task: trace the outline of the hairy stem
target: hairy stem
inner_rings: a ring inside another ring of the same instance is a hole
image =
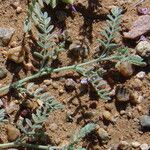
[[[102,61],[110,60],[121,57],[122,56],[112,56],[108,57],[100,57],[96,59],[94,59],[90,61],[75,65],[67,66],[59,68],[54,69],[50,68],[44,68],[37,73],[28,77],[25,78],[13,83],[8,85],[1,88],[0,89],[0,96],[6,95],[9,91],[9,89],[16,86],[17,85],[22,85],[26,83],[26,82],[40,77],[46,75],[57,72],[60,72],[68,70],[73,70],[77,71],[78,66],[79,67],[82,67],[88,65]]]

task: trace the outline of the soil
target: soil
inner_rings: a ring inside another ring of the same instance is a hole
[[[115,85],[121,84],[127,87],[131,88],[132,92],[138,92],[139,95],[143,96],[143,99],[141,103],[137,105],[133,105],[129,103],[125,106],[122,107],[115,103],[115,98],[107,103],[100,99],[91,96],[89,93],[81,94],[79,89],[81,76],[73,72],[65,72],[51,75],[56,87],[49,85],[47,89],[59,102],[63,104],[65,108],[62,110],[58,110],[51,114],[45,124],[45,128],[48,135],[48,139],[55,145],[62,145],[68,142],[71,136],[84,125],[89,122],[97,122],[97,124],[108,132],[110,136],[110,140],[105,144],[103,144],[97,140],[95,135],[79,144],[84,146],[89,150],[105,150],[122,140],[124,140],[130,143],[136,141],[150,145],[150,133],[141,130],[139,123],[139,117],[144,114],[148,114],[150,110],[150,77],[149,68],[139,68],[141,67],[135,69],[135,73],[130,78],[126,78],[122,80],[114,81]],[[63,22],[61,28],[68,30],[72,40],[79,40],[87,43],[90,49],[89,59],[92,55],[97,47],[97,39],[101,37],[99,33],[105,25],[106,21],[106,17],[112,7],[118,6],[124,8],[122,30],[127,30],[138,16],[136,4],[135,0],[114,0],[77,0],[75,5],[77,12],[72,14],[71,11],[67,6],[64,10],[67,14],[67,16]],[[12,6],[13,0],[0,0],[0,27],[13,27],[16,31],[8,46],[0,49],[0,65],[4,66],[9,70],[6,78],[0,80],[0,86],[5,85],[24,77],[28,74],[24,73],[23,65],[17,64],[7,61],[3,53],[11,47],[11,43],[15,41],[19,46],[22,41],[24,33],[23,32],[23,23],[26,16],[28,2],[25,0],[20,0],[20,5],[23,10],[19,15],[16,11]],[[64,86],[66,81],[63,80],[71,77],[77,82],[76,89],[71,92],[65,92],[61,95],[59,91],[62,89],[65,91]],[[109,106],[112,116],[117,116],[117,120],[115,124],[111,123],[105,124],[101,118],[103,111],[107,110]],[[62,67],[63,66],[72,64],[72,59],[69,58],[65,52],[60,59]],[[146,73],[145,77],[139,81],[141,85],[140,88],[137,88],[139,83],[135,82],[136,74],[140,71],[145,71]],[[7,134],[2,125],[0,131],[0,141],[4,142],[8,142],[7,138]],[[129,41],[129,43],[123,41],[121,34],[116,41],[134,48],[136,42]],[[8,103],[16,99],[8,94],[2,98]],[[139,5],[146,8],[150,6],[150,0],[146,0]],[[67,122],[66,120],[67,114],[73,114],[72,122]],[[37,86],[44,86],[42,82],[38,81]],[[56,130],[51,129],[52,124],[55,124]],[[125,112],[122,116],[119,110],[124,110]],[[42,78],[42,80],[51,78],[49,76]],[[89,114],[87,118],[85,114]],[[150,36],[147,36],[148,39]]]

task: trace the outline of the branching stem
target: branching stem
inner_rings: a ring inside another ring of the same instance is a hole
[[[0,89],[0,96],[6,95],[9,91],[9,89],[16,86],[17,85],[22,85],[26,83],[26,82],[40,77],[46,75],[57,72],[60,72],[68,70],[72,70],[77,71],[78,66],[79,67],[82,67],[88,65],[102,61],[110,60],[115,59],[119,57],[122,57],[120,56],[112,55],[114,56],[107,57],[103,58],[105,57],[100,57],[96,59],[94,59],[90,61],[75,65],[67,66],[59,68],[54,69],[49,67],[50,68],[44,68],[37,73],[33,75],[27,77],[18,81],[8,85],[1,88]]]

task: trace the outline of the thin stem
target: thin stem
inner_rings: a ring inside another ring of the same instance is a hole
[[[0,89],[0,96],[6,95],[9,91],[9,89],[16,86],[17,85],[22,85],[26,83],[26,82],[40,77],[46,75],[57,72],[60,72],[68,70],[73,70],[77,71],[78,66],[79,67],[82,67],[88,65],[102,61],[111,60],[116,58],[120,58],[122,56],[111,56],[109,57],[100,57],[96,59],[94,59],[90,61],[75,65],[67,66],[59,68],[54,69],[50,68],[44,68],[39,72],[35,74],[25,78],[13,83],[8,85],[1,88]]]

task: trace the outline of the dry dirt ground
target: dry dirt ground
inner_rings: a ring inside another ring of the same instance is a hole
[[[148,68],[139,68],[135,70],[134,75],[129,78],[123,79],[122,82],[120,78],[118,81],[114,81],[116,85],[120,83],[132,89],[132,92],[136,92],[144,98],[141,103],[137,105],[133,105],[129,103],[125,106],[122,107],[117,105],[115,102],[115,97],[110,103],[106,103],[102,100],[92,97],[87,94],[81,95],[79,89],[80,77],[78,74],[71,72],[66,72],[52,75],[53,80],[55,83],[55,85],[51,85],[47,87],[47,90],[60,102],[64,105],[65,109],[56,111],[48,117],[49,118],[45,124],[46,131],[52,143],[57,145],[61,145],[67,142],[77,129],[81,127],[86,123],[92,121],[97,121],[97,124],[108,132],[110,136],[110,140],[105,144],[100,143],[97,139],[93,136],[85,141],[81,143],[90,150],[105,150],[122,140],[124,140],[130,143],[133,141],[137,141],[141,143],[146,143],[150,145],[150,132],[143,132],[140,128],[138,119],[141,115],[149,113],[150,107],[150,74]],[[100,37],[99,32],[104,25],[106,20],[106,16],[111,8],[115,6],[119,6],[124,9],[123,20],[123,27],[128,28],[131,24],[138,16],[134,0],[77,0],[75,5],[77,12],[70,16],[70,10],[66,9],[67,16],[63,23],[60,23],[64,29],[69,30],[70,35],[73,40],[78,40],[87,42],[90,48],[90,54],[94,53],[94,49],[97,47],[97,43],[96,39]],[[23,9],[21,13],[17,14],[15,9],[11,5],[14,0],[0,0],[0,27],[11,27],[16,29],[15,33],[8,47],[0,48],[0,63],[2,66],[6,66],[6,63],[9,69],[7,77],[1,80],[0,81],[1,86],[9,83],[13,80],[17,80],[26,76],[26,75],[22,69],[22,65],[18,65],[8,62],[7,64],[3,52],[8,50],[11,46],[11,42],[16,41],[18,46],[23,38],[23,23],[26,16],[27,6],[27,0],[20,0],[20,5]],[[60,95],[60,90],[64,89],[65,79],[72,77],[77,83],[76,88],[73,92],[64,92]],[[103,111],[108,110],[111,112],[112,116],[117,116],[117,120],[115,124],[111,123],[104,123],[101,118]],[[70,58],[68,58],[66,54],[63,54],[61,60],[62,65],[67,65],[72,63]],[[0,137],[0,141],[7,142],[7,134],[1,126]],[[145,71],[146,73],[145,77],[141,80],[137,79],[136,74],[140,71]],[[150,7],[150,1],[148,0],[143,1],[140,6],[146,7]],[[66,119],[67,114],[73,114],[72,122],[67,122]],[[15,99],[13,98],[8,99],[8,96],[3,97],[8,103]],[[122,43],[122,37],[116,40]],[[38,83],[39,85],[44,86],[43,83]],[[124,112],[120,113],[123,108]],[[56,125],[52,130],[54,124]],[[14,77],[13,74],[17,74]]]

